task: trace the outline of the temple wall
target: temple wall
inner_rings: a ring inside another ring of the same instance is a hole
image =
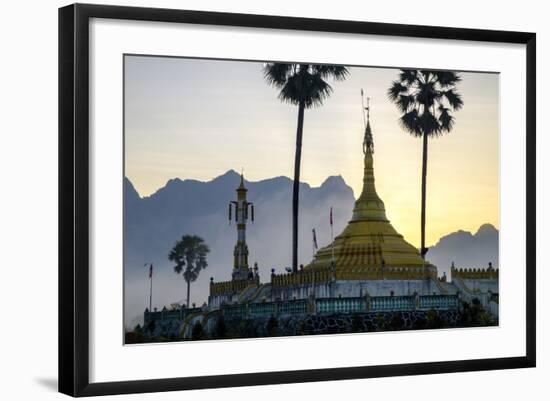
[[[367,281],[349,280],[338,280],[338,281],[326,283],[297,285],[293,286],[277,287],[272,288],[272,300],[281,300],[304,299],[314,294],[316,298],[361,297],[368,295],[373,296],[389,296],[393,293],[394,296],[413,295],[415,292],[420,295],[426,295],[441,294],[440,289],[436,286],[432,280],[371,280]]]
[[[498,279],[463,279],[464,284],[474,293],[486,293],[491,292],[494,294],[499,294],[499,284]]]
[[[416,294],[420,296],[431,295],[454,295],[459,293],[463,300],[470,302],[475,298],[479,300],[484,308],[488,309],[493,316],[498,316],[498,279],[457,278],[454,282],[441,283],[432,279],[402,280],[337,280],[332,282],[308,283],[279,286],[275,286],[270,284],[258,286],[253,285],[246,287],[242,292],[216,294],[209,296],[209,310],[219,309],[222,304],[251,303],[310,299],[313,295],[316,299],[329,298],[360,298],[368,295],[372,297],[409,296]]]
[[[238,293],[235,293],[231,294],[224,294],[210,295],[208,301],[208,305],[210,309],[219,309],[222,303],[232,303],[238,301],[239,295]]]

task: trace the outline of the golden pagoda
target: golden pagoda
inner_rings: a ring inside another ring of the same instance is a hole
[[[337,279],[379,279],[383,278],[412,279],[436,277],[437,271],[436,267],[423,260],[418,250],[401,236],[390,223],[386,215],[384,204],[376,192],[373,164],[374,146],[367,105],[367,114],[363,144],[364,162],[363,188],[361,194],[355,203],[351,220],[341,234],[335,237],[331,244],[319,250],[310,264],[304,268],[308,270],[324,270],[328,268],[333,269]]]

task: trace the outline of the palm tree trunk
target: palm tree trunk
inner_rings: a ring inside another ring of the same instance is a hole
[[[421,251],[421,256],[424,260],[426,254],[428,250],[425,246],[425,231],[426,209],[426,182],[427,170],[428,148],[428,136],[425,132],[423,135],[423,143],[422,166],[422,172],[421,205],[421,246],[420,253]]]
[[[187,281],[186,279],[187,287],[187,291],[186,304],[186,308],[189,308],[190,300],[190,281]]]
[[[292,266],[293,272],[298,272],[298,225],[299,191],[300,175],[301,157],[302,145],[303,127],[305,104],[302,100],[299,105],[296,140],[295,162],[294,167],[293,197],[292,208],[293,215],[292,228]]]

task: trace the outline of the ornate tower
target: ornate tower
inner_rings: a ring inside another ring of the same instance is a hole
[[[231,201],[229,205],[229,219],[231,222],[232,216],[232,209],[234,209],[235,220],[237,228],[237,242],[234,248],[234,266],[232,274],[233,280],[244,280],[249,278],[253,273],[249,267],[248,258],[249,253],[247,244],[246,243],[246,223],[249,218],[249,210],[251,221],[254,221],[254,207],[252,203],[247,201],[246,195],[248,190],[244,185],[244,178],[241,172],[240,185],[236,190],[237,194],[237,201]]]

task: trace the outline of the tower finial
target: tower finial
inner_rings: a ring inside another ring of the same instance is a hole
[[[364,99],[364,92],[362,88],[361,89],[361,94],[362,110],[364,123],[365,127],[366,127],[369,121],[370,115],[370,97],[367,97],[367,105],[365,108]],[[366,112],[366,117],[365,114],[365,110]]]
[[[364,154],[370,153],[374,153],[374,147],[372,134],[370,126],[370,97],[367,97],[367,105],[365,108],[364,99],[364,92],[361,88],[361,97],[363,118],[365,127],[365,132],[364,136],[363,149]],[[366,110],[366,116],[364,115]]]

